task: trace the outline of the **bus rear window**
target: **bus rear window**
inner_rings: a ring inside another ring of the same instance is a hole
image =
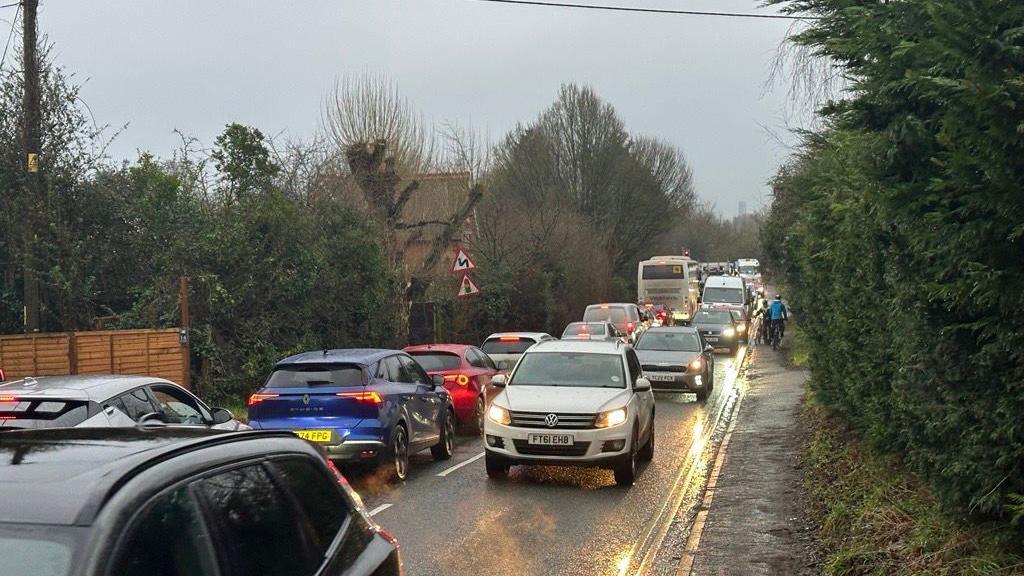
[[[646,280],[671,279],[685,279],[685,273],[684,264],[660,264],[658,265],[644,265],[642,271],[642,278]]]

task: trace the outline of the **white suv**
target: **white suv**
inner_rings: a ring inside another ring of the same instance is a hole
[[[637,477],[637,460],[650,460],[653,456],[655,436],[654,424],[655,404],[650,382],[643,377],[640,364],[632,348],[620,342],[578,341],[541,342],[527,350],[508,379],[499,374],[491,382],[502,390],[493,398],[484,426],[487,474],[492,478],[505,478],[511,465],[524,464],[604,467],[614,470],[616,482],[622,486],[632,485]]]

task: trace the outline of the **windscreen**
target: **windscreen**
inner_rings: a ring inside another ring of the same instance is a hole
[[[739,266],[739,274],[750,275],[757,275],[759,272],[757,267],[753,266]]]
[[[636,350],[662,351],[681,352],[700,352],[701,348],[698,336],[694,332],[671,331],[647,331],[636,345]]]
[[[42,399],[19,398],[11,396],[0,396],[0,428],[13,428],[26,429],[68,427],[73,427],[85,421],[88,417],[89,410],[87,401],[78,400]]]
[[[362,368],[354,364],[303,364],[279,366],[272,372],[265,386],[269,388],[303,388],[321,386],[335,386],[339,387],[352,386],[360,386],[364,385]]]
[[[423,352],[408,352],[426,371],[442,371],[457,370],[461,364],[461,360],[459,356],[453,353],[433,352],[421,351]]]
[[[626,310],[621,307],[610,307],[606,308],[596,307],[586,309],[583,320],[587,322],[598,322],[607,321],[616,324],[622,324],[628,321]]]
[[[685,278],[685,270],[684,265],[678,264],[654,264],[652,265],[644,265],[642,269],[642,278],[646,280],[674,279],[681,280]]]
[[[521,354],[535,343],[532,339],[512,337],[497,338],[489,339],[482,345],[481,349],[489,355],[500,355]]]
[[[65,576],[71,573],[74,544],[74,538],[63,529],[51,526],[41,529],[24,525],[0,524],[0,558],[4,559],[0,572],[5,576]]]
[[[525,355],[520,362],[509,385],[522,386],[557,386],[580,387],[625,388],[624,372],[621,357],[617,354],[582,353],[577,352],[533,352]]]
[[[598,337],[602,337],[606,335],[606,325],[603,323],[579,323],[570,323],[562,334],[562,338],[586,335]]]
[[[732,314],[728,311],[699,310],[692,320],[696,323],[721,324],[730,324],[732,321]]]
[[[744,303],[743,290],[738,288],[706,287],[702,301],[712,303],[724,303],[741,305]]]

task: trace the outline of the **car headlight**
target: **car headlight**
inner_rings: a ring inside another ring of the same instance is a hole
[[[730,338],[734,337],[736,332],[733,328],[727,328],[723,330],[722,335],[726,338]]]
[[[703,367],[703,362],[702,358],[698,356],[698,357],[691,361],[689,368],[695,371],[700,371]]]
[[[508,410],[495,404],[492,404],[488,411],[488,415],[489,419],[501,425],[509,425],[511,422],[510,414]]]
[[[741,323],[739,324],[738,324],[736,329],[738,333],[742,334],[746,332],[747,328],[746,324],[745,323]]]
[[[606,428],[616,426],[625,423],[627,418],[626,408],[621,408],[597,414],[595,422],[595,428]]]

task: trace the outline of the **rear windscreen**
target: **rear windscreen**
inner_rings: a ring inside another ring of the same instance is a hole
[[[626,309],[619,307],[613,307],[605,308],[596,307],[592,308],[588,308],[585,312],[583,320],[587,322],[595,322],[608,321],[614,324],[622,324],[628,321]]]
[[[657,265],[645,265],[642,269],[642,278],[646,280],[671,279],[685,279],[685,273],[684,266],[680,264],[661,264]]]
[[[40,399],[23,399],[7,397],[0,397],[0,428],[40,428],[73,427],[85,421],[88,417],[88,402],[76,400]]]
[[[481,347],[483,351],[489,355],[497,355],[522,354],[535,343],[532,339],[522,338],[500,338],[488,339]]]
[[[300,388],[322,386],[360,386],[364,384],[362,367],[354,364],[340,364],[304,365],[279,366],[271,374],[265,386],[269,388]]]
[[[601,337],[606,336],[606,325],[602,323],[572,323],[567,326],[562,336],[563,338],[584,335],[596,336]]]
[[[408,352],[426,371],[442,371],[455,370],[459,368],[461,364],[461,360],[459,356],[451,353],[433,352]]]

